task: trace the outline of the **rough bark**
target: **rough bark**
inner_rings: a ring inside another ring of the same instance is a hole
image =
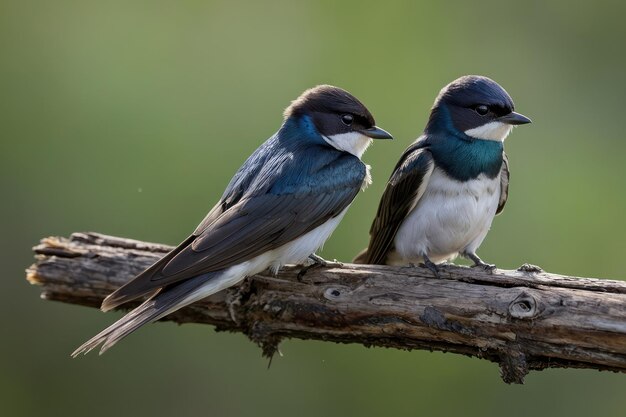
[[[503,380],[508,383],[521,383],[528,371],[556,367],[588,368],[626,372],[626,282],[573,277],[546,273],[531,265],[524,265],[516,271],[498,270],[493,272],[456,266],[443,267],[440,279],[434,278],[430,270],[414,267],[391,267],[346,264],[343,268],[313,268],[298,280],[299,267],[287,267],[277,277],[266,272],[247,279],[241,284],[181,310],[165,318],[181,323],[192,322],[212,324],[219,330],[242,332],[262,347],[264,354],[271,357],[283,338],[312,339],[405,349],[423,349],[458,353],[499,363]],[[172,247],[91,233],[75,233],[69,239],[56,237],[45,238],[35,247],[36,263],[27,270],[28,282],[42,287],[42,298],[76,304],[98,307],[105,296],[165,254]]]

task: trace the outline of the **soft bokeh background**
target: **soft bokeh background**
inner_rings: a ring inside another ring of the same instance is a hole
[[[275,359],[270,371],[258,348],[239,334],[216,334],[210,326],[161,324],[147,326],[105,355],[70,360],[69,352],[120,315],[39,300],[39,291],[24,280],[24,270],[32,261],[31,247],[44,236],[88,230],[172,244],[187,236],[217,199],[240,163],[281,124],[281,110],[304,89],[319,83],[332,83],[350,90],[369,106],[380,125],[394,133],[396,141],[375,144],[364,157],[373,167],[374,185],[358,198],[322,254],[347,261],[365,244],[369,225],[386,179],[401,152],[421,131],[434,98],[442,86],[464,73],[484,74],[500,82],[514,97],[518,110],[532,117],[535,124],[517,129],[506,143],[512,172],[510,201],[479,252],[484,259],[512,269],[527,261],[564,274],[622,279],[626,226],[624,95],[626,8],[624,1],[410,2],[362,1],[309,2],[163,1],[138,2],[0,1],[0,252],[2,271],[0,294],[0,414],[7,416],[203,415],[232,416],[296,415],[301,416],[426,416],[625,415],[626,375],[579,370],[552,370],[529,374],[525,386],[508,386],[500,381],[496,364],[449,354],[387,350],[316,342],[286,341],[281,345],[284,357]]]

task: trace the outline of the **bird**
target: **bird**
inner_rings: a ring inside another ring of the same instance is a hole
[[[468,75],[454,80],[442,89],[436,98],[423,134],[403,152],[387,183],[371,226],[369,245],[354,259],[355,263],[390,265],[424,265],[439,277],[439,264],[452,260],[460,255],[472,261],[474,266],[493,271],[496,267],[483,261],[476,252],[488,233],[495,215],[501,213],[507,201],[509,190],[509,164],[504,149],[504,141],[515,126],[531,123],[531,119],[515,111],[513,100],[499,84],[486,76]]]
[[[254,151],[234,175],[220,199],[189,237],[161,259],[106,297],[102,303],[101,310],[108,311],[132,300],[148,297],[143,303],[72,352],[73,357],[88,352],[101,345],[100,354],[143,325],[156,321],[181,308],[241,282],[244,278],[269,269],[275,272],[283,265],[325,261],[315,253],[326,241],[342,219],[357,194],[371,182],[370,167],[360,160],[373,139],[392,139],[391,134],[376,125],[374,118],[364,104],[346,90],[328,85],[319,85],[304,92],[286,108],[280,129]]]

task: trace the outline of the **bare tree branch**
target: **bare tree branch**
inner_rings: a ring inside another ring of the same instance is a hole
[[[389,267],[347,264],[342,268],[314,268],[298,279],[299,268],[287,267],[277,276],[265,273],[246,279],[240,286],[229,289],[168,316],[167,320],[213,324],[220,330],[243,332],[262,347],[265,355],[271,356],[283,338],[312,339],[405,349],[425,349],[458,353],[499,363],[503,380],[508,383],[521,383],[528,371],[556,367],[588,368],[626,372],[626,282],[573,277],[546,273],[531,265],[525,265],[516,271],[498,270],[492,273],[477,269],[453,266],[443,267],[440,279],[434,278],[429,270],[415,267]],[[161,257],[171,248],[167,246],[91,233],[74,233],[70,238],[46,237],[35,249],[37,262],[27,270],[27,281],[42,287],[42,298],[98,308],[105,296]]]

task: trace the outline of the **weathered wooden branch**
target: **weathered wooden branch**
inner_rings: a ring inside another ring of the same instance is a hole
[[[193,322],[212,324],[219,330],[243,332],[262,347],[265,354],[271,356],[282,338],[312,339],[405,349],[425,349],[458,353],[499,363],[502,377],[506,383],[521,383],[528,371],[556,367],[588,368],[626,372],[626,282],[570,277],[546,273],[528,264],[516,271],[498,270],[492,273],[477,269],[453,266],[444,267],[440,279],[435,279],[429,270],[415,267],[388,267],[345,264],[343,268],[313,268],[298,280],[299,267],[286,268],[277,276],[265,273],[246,279],[243,284],[220,293],[177,312],[166,318],[180,323]],[[167,246],[91,233],[75,233],[68,239],[55,237],[45,238],[34,249],[38,261],[26,271],[29,282],[41,286],[44,299],[97,307],[105,296],[148,266],[172,248]]]

